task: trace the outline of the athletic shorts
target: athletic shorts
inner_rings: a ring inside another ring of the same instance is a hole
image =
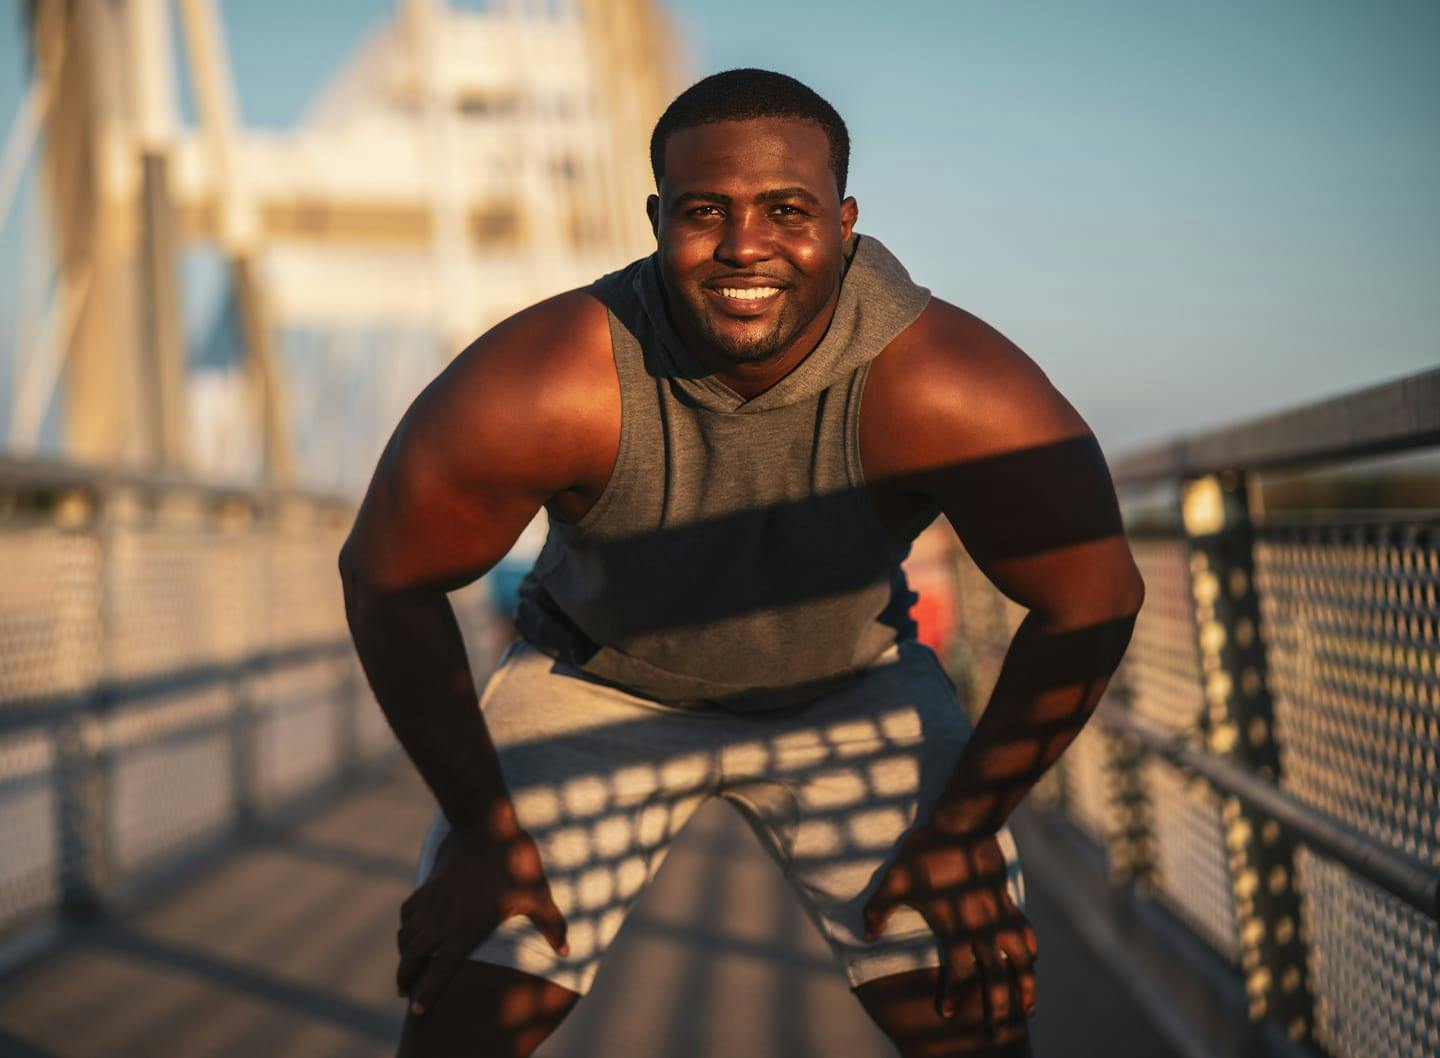
[[[687,819],[710,796],[726,797],[741,812],[780,867],[854,987],[868,980],[940,964],[937,942],[918,912],[903,906],[895,911],[880,939],[866,943],[862,913],[905,832],[918,818],[927,818],[973,728],[932,651],[915,641],[900,642],[848,686],[799,706],[750,714],[665,706],[609,686],[518,641],[511,645],[481,695],[481,705],[520,823],[537,842],[552,894],[568,925],[569,956],[558,957],[527,917],[509,918],[468,957],[543,977],[581,995],[589,990],[601,959]],[[416,883],[426,880],[449,824],[438,810],[422,845]],[[1009,865],[1009,890],[1018,905],[1023,903],[1023,882],[1013,840],[1007,829],[999,837]]]

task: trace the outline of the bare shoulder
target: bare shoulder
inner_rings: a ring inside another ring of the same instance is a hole
[[[933,299],[918,319],[890,343],[875,360],[866,383],[861,412],[861,441],[868,473],[904,474],[1089,434],[1089,427],[1035,361],[1000,332],[975,315],[939,299]]]
[[[607,310],[591,290],[581,288],[541,302],[501,322],[462,351],[416,398],[396,428],[380,458],[345,550],[353,567],[385,587],[466,583],[500,560],[543,504],[562,518],[583,513],[605,487],[618,450],[620,423],[619,387],[610,346]]]
[[[438,459],[460,480],[482,479],[491,484],[505,482],[550,495],[600,476],[602,487],[618,445],[620,408],[619,387],[612,357],[606,308],[589,288],[579,288],[543,301],[502,321],[463,350],[419,395],[401,424],[407,447],[430,459]]]

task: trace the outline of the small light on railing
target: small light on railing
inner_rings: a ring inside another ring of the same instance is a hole
[[[1275,939],[1280,946],[1288,945],[1295,937],[1294,919],[1289,916],[1283,916],[1276,921],[1274,929]]]

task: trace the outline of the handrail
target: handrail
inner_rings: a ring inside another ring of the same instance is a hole
[[[53,724],[58,717],[77,714],[98,717],[117,712],[134,703],[180,693],[198,691],[234,680],[239,676],[299,665],[317,659],[347,659],[354,647],[349,637],[334,637],[278,648],[264,649],[236,658],[203,662],[155,674],[121,679],[103,679],[73,690],[0,705],[0,737]]]
[[[301,486],[275,486],[259,482],[203,479],[172,469],[158,469],[89,463],[44,456],[35,457],[0,454],[0,487],[100,489],[114,487],[178,491],[224,499],[242,496],[261,505],[268,501],[291,500],[307,500],[319,505],[353,507],[358,503],[355,497]]]
[[[1224,793],[1234,795],[1277,822],[1297,840],[1319,854],[1350,869],[1435,920],[1440,921],[1440,873],[1418,859],[1388,845],[1300,801],[1248,769],[1186,745],[1181,738],[1122,710],[1106,710],[1097,717],[1109,728],[1135,738],[1149,750],[1200,775]]]
[[[1168,442],[1118,458],[1111,469],[1116,483],[1129,485],[1234,470],[1306,465],[1338,458],[1357,458],[1440,443],[1440,369],[1433,369],[1362,390]]]

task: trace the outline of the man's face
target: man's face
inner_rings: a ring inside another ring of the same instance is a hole
[[[806,120],[767,118],[705,125],[674,132],[667,142],[661,186],[647,205],[657,241],[661,273],[676,325],[683,338],[734,363],[760,363],[802,346],[806,353],[823,333],[839,291],[844,247],[858,213],[853,198],[840,201],[829,161],[829,141],[821,126]]]

